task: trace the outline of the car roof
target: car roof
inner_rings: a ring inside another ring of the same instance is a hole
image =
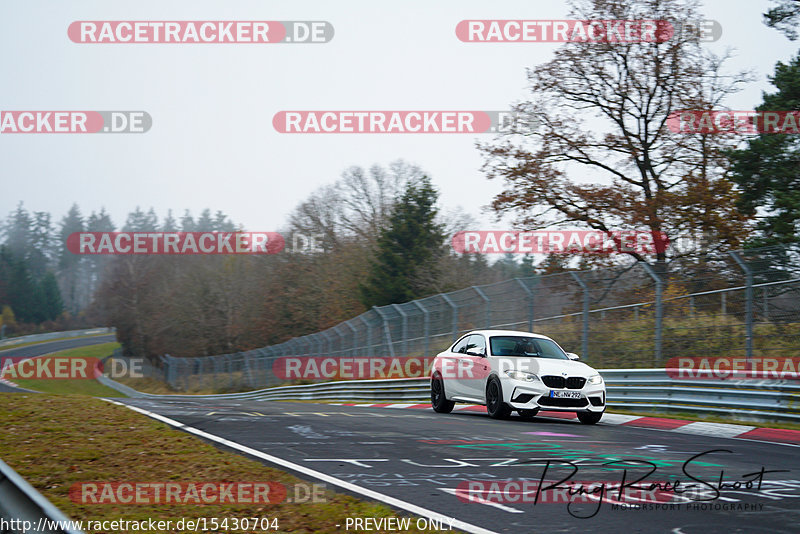
[[[499,330],[489,329],[487,330],[474,330],[466,333],[463,335],[476,334],[481,334],[486,336],[490,336],[507,335],[532,337],[536,338],[545,339],[552,339],[547,336],[540,334],[532,333],[523,331],[503,330]]]

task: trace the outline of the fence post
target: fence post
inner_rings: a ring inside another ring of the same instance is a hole
[[[528,296],[528,331],[533,333],[534,311],[534,296],[532,290],[526,286],[524,282],[519,278],[514,278],[520,285]]]
[[[576,280],[583,290],[582,333],[582,353],[581,357],[584,359],[588,359],[589,316],[589,289],[585,282],[582,280],[576,272],[570,271],[571,276]]]
[[[329,331],[325,330],[320,333],[327,343],[327,350],[326,355],[331,356],[333,355],[333,345],[332,341],[327,332]]]
[[[364,317],[365,313],[358,316],[358,317],[366,327],[366,346],[367,352],[369,355],[372,345],[372,333],[371,326],[367,320]],[[372,356],[367,356],[370,357]]]
[[[229,380],[228,381],[228,386],[231,391],[234,387],[233,359],[234,355],[232,354],[227,354],[225,357],[225,361]]]
[[[352,325],[350,320],[349,320],[344,323],[351,329],[352,333],[352,339],[351,356],[355,357],[355,353],[357,344],[357,332],[356,328]]]
[[[340,325],[341,327],[341,322],[340,324],[332,328],[332,329],[337,335],[339,339],[339,344],[340,346],[338,352],[342,357],[344,354],[344,340],[345,336],[344,335],[339,329]]]
[[[729,253],[737,263],[745,274],[746,280],[745,296],[746,300],[745,304],[746,338],[746,356],[748,369],[751,369],[753,348],[753,316],[752,312],[753,302],[753,274],[751,269],[742,259],[737,252],[731,251]]]
[[[391,335],[388,324],[386,318],[382,312],[379,307],[373,306],[373,310],[378,314],[381,319],[385,337],[389,352],[390,357],[394,358],[395,354],[392,340]]]
[[[640,262],[646,271],[654,281],[656,286],[655,305],[655,358],[657,362],[660,362],[662,358],[662,333],[663,309],[662,304],[663,282],[662,280],[651,266],[646,262]]]
[[[404,356],[408,356],[408,316],[406,312],[404,312],[400,306],[396,304],[390,305],[401,315],[402,321],[402,329],[401,333],[402,341],[402,351]]]
[[[424,336],[425,340],[424,351],[424,355],[427,355],[429,351],[430,335],[430,331],[429,312],[419,301],[415,300],[416,301],[411,301],[423,312],[424,320]]]
[[[490,300],[480,288],[476,286],[472,286],[472,287],[484,301],[486,305],[486,327],[488,330],[491,326],[491,304]]]
[[[453,341],[457,340],[458,334],[458,308],[457,306],[447,294],[441,294],[444,301],[452,308],[453,312],[452,326],[453,328]]]

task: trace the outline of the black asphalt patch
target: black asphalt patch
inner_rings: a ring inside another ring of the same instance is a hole
[[[672,532],[676,534],[758,532],[795,532],[800,518],[800,478],[797,474],[797,447],[621,426],[586,426],[572,421],[537,418],[527,423],[516,418],[498,421],[477,413],[436,414],[431,411],[243,400],[200,399],[196,400],[125,399],[121,402],[163,415],[184,424],[345,481],[496,532]],[[584,503],[546,502],[464,502],[456,496],[456,489],[471,482],[539,481],[543,477],[552,484],[571,474],[571,481],[616,483],[643,475],[651,469],[655,471],[644,480],[651,482],[693,484],[703,491],[687,504],[630,502],[630,508],[584,498]],[[760,490],[751,482],[761,480]]]

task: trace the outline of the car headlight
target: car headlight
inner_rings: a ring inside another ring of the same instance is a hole
[[[532,382],[539,381],[539,377],[535,374],[521,371],[510,370],[506,370],[505,373],[510,378],[522,381]]]
[[[587,382],[590,384],[599,384],[603,383],[603,379],[600,374],[596,374],[589,377],[588,376]]]

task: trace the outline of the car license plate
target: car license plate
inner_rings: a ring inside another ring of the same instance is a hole
[[[550,398],[563,398],[580,399],[581,395],[579,391],[570,391],[563,390],[559,391],[550,391]]]

